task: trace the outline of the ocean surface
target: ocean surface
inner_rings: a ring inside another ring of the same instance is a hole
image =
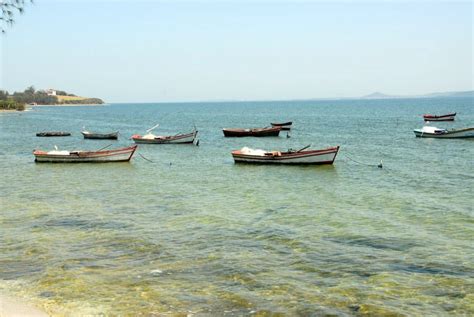
[[[441,316],[474,314],[474,165],[474,140],[458,139],[448,140],[415,138],[413,129],[423,127],[422,114],[458,112],[455,123],[438,123],[434,126],[451,128],[474,126],[474,100],[467,98],[355,100],[133,104],[115,104],[103,106],[41,107],[22,113],[0,113],[0,291],[23,298],[58,316],[110,315],[117,316],[223,316],[310,316],[345,316],[360,315],[383,316]],[[143,132],[158,123],[160,127],[154,133],[164,135],[191,131],[194,125],[199,131],[199,145],[141,145],[132,162],[109,164],[37,164],[32,154],[33,149],[99,149],[113,143],[111,148],[129,145],[131,135]],[[340,151],[333,166],[271,166],[234,164],[230,151],[244,146],[269,150],[299,149],[309,144],[314,148],[341,145]],[[221,129],[225,127],[263,127],[272,121],[294,121],[294,127],[289,136],[262,138],[224,138]],[[119,140],[84,140],[80,132],[83,126],[92,131],[120,131]],[[38,138],[34,133],[47,130],[70,131],[73,136],[60,138]],[[383,159],[383,169],[376,167]]]

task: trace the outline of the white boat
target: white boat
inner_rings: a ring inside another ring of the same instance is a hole
[[[339,150],[339,146],[318,150],[303,150],[310,146],[308,146],[300,150],[296,151],[289,150],[285,152],[273,151],[255,150],[245,147],[240,150],[231,151],[234,159],[235,163],[248,163],[271,164],[333,164]]]
[[[147,134],[143,135],[143,136],[138,134],[132,135],[131,139],[138,144],[188,144],[193,143],[196,138],[198,132],[195,126],[191,133],[184,133],[186,134],[179,133],[174,135],[164,136],[156,135],[151,132],[160,126],[157,123],[155,126],[147,130]]]
[[[193,132],[185,134],[179,134],[168,136],[162,136],[156,135],[149,133],[143,136],[139,135],[134,135],[131,137],[134,142],[138,144],[180,144],[193,143],[195,139],[198,132],[199,131],[195,130]]]
[[[85,130],[81,132],[83,135],[85,139],[118,139],[118,131],[109,133],[97,133],[86,131]]]
[[[454,129],[446,130],[448,129],[439,128],[431,126],[425,126],[421,129],[415,129],[414,132],[416,137],[435,138],[474,138],[474,128]]]
[[[129,147],[112,150],[86,151],[74,151],[60,150],[56,149],[48,152],[39,150],[35,150],[33,153],[35,157],[35,162],[64,163],[80,163],[85,162],[89,163],[94,162],[100,163],[109,162],[129,162],[137,148],[137,144]]]

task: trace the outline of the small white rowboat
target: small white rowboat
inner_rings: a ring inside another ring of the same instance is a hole
[[[95,133],[87,131],[83,131],[80,133],[82,133],[85,139],[118,139],[118,131],[110,133]]]
[[[132,138],[135,143],[142,144],[180,144],[193,143],[197,135],[198,131],[194,130],[193,132],[185,134],[178,134],[171,136],[157,136],[151,133],[149,133],[143,136],[139,135],[133,135]]]
[[[414,132],[416,137],[433,138],[474,138],[474,128],[454,129],[448,130],[429,126],[425,126],[421,129],[415,129]]]
[[[235,163],[248,163],[271,164],[333,164],[339,150],[339,146],[334,147],[318,150],[306,150],[290,151],[285,152],[273,151],[268,152],[261,150],[253,150],[248,148],[232,151],[232,155],[234,159]]]
[[[35,162],[64,163],[77,163],[88,162],[86,163],[96,162],[100,163],[107,162],[123,162],[130,161],[138,145],[134,145],[129,147],[112,150],[96,151],[72,151],[56,150],[45,152],[47,151],[35,150],[33,153],[35,157]]]

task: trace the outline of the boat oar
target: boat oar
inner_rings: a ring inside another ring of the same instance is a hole
[[[98,152],[107,148],[111,146],[113,144],[110,144],[98,150],[95,151]]]
[[[153,130],[159,126],[159,124],[157,124],[151,128],[145,131],[148,133],[149,133]]]
[[[302,151],[310,147],[312,145],[310,144],[296,151],[297,153]]]

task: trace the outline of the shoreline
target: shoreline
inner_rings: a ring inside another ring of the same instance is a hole
[[[64,104],[46,105],[31,105],[31,107],[66,107],[83,106],[101,106],[106,105],[105,103],[103,104]]]
[[[47,317],[49,316],[46,312],[35,306],[27,302],[23,299],[6,295],[4,293],[0,293],[0,317],[17,317],[21,316],[38,317]]]

